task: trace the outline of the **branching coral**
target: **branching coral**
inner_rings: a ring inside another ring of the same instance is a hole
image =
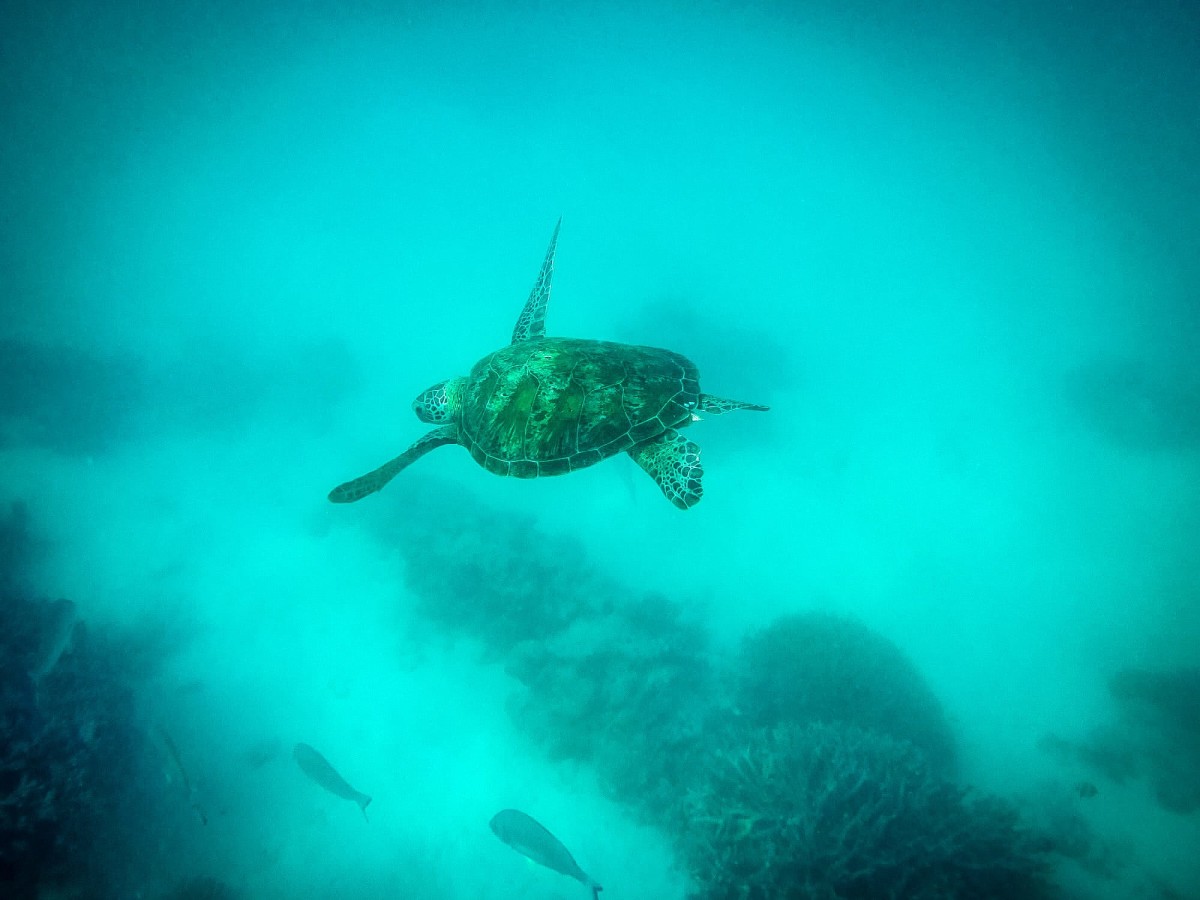
[[[700,886],[699,900],[951,898],[1038,898],[1043,886],[1038,854],[1007,804],[973,797],[944,777],[952,767],[952,741],[939,704],[911,663],[892,643],[854,621],[825,615],[790,616],[749,638],[736,658],[723,661],[711,651],[708,629],[686,618],[683,605],[661,597],[636,597],[590,566],[578,544],[541,535],[531,525],[457,502],[443,525],[405,521],[409,580],[422,612],[444,629],[477,638],[521,686],[508,705],[514,721],[552,756],[589,763],[610,796],[672,837]]]
[[[690,757],[703,745],[705,720],[709,717],[715,677],[707,655],[707,635],[699,626],[682,620],[680,608],[659,598],[649,597],[603,616],[582,620],[548,642],[529,641],[517,646],[511,656],[507,670],[525,686],[509,705],[514,719],[548,748],[552,755],[590,761],[613,796],[638,810],[641,818],[661,822],[672,815]]]
[[[691,827],[681,840],[682,850],[702,888],[695,897],[710,900],[717,898],[838,898],[872,900],[899,898],[1030,898],[1042,896],[1042,868],[1034,840],[1019,829],[1015,811],[997,800],[971,798],[965,790],[932,774],[923,755],[909,743],[845,724],[791,725],[753,730],[741,744],[728,743],[710,756],[704,775],[688,797]]]
[[[803,613],[783,617],[745,640],[734,672],[736,701],[741,712],[753,726],[771,726],[779,723],[842,722],[877,730],[917,745],[939,771],[949,772],[953,759],[953,742],[939,702],[908,658],[893,643],[854,619],[822,613]]]
[[[598,614],[620,587],[588,565],[582,544],[569,538],[553,536],[539,530],[531,519],[510,516],[481,506],[475,499],[451,485],[409,482],[400,487],[411,513],[403,523],[398,545],[406,563],[408,585],[418,599],[418,612],[442,628],[480,640],[489,657],[501,657],[521,641],[546,639],[565,630],[573,621]]]

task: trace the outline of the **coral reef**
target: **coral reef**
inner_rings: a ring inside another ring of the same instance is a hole
[[[735,703],[752,726],[770,726],[781,723],[845,722],[909,741],[924,752],[935,769],[944,773],[951,771],[954,757],[953,741],[941,706],[916,668],[897,646],[866,626],[850,618],[819,612],[786,615],[745,639],[735,666]]]
[[[591,762],[611,796],[635,810],[641,820],[664,824],[677,820],[681,783],[686,782],[689,763],[705,744],[705,725],[713,716],[712,699],[716,691],[716,673],[708,655],[708,636],[700,626],[684,619],[681,607],[660,597],[648,596],[603,616],[581,620],[549,641],[526,641],[514,648],[506,668],[523,686],[508,703],[514,721],[548,750],[550,756]]]
[[[553,758],[588,763],[609,796],[672,839],[698,884],[697,900],[792,898],[1036,898],[1047,895],[1042,843],[1019,826],[1014,808],[998,799],[975,797],[951,779],[955,748],[940,705],[912,664],[894,644],[854,620],[819,614],[789,615],[747,638],[738,652],[725,658],[714,651],[709,631],[670,598],[632,593],[590,565],[578,543],[540,533],[532,521],[487,510],[455,489],[415,487],[398,539],[419,613],[450,634],[471,636],[519,685],[507,704],[513,721]]]
[[[895,898],[1033,898],[1046,895],[1041,842],[1020,829],[1015,810],[1000,800],[970,797],[966,790],[932,773],[922,753],[908,743],[845,723],[799,725],[790,723],[772,728],[758,728],[713,752],[689,797],[690,828],[682,837],[682,852],[699,884],[696,900],[775,898],[838,898],[872,900]]]
[[[522,641],[550,639],[578,620],[595,617],[612,606],[613,599],[621,593],[620,585],[605,578],[588,565],[580,542],[540,531],[532,519],[489,509],[458,487],[434,481],[412,479],[397,488],[409,511],[398,546],[407,564],[407,579],[423,616],[449,632],[479,639],[489,658],[501,658]]]
[[[77,623],[72,629],[71,644],[52,669],[37,683],[24,663],[31,656],[9,642],[31,629],[25,623],[51,620],[53,614],[46,602],[8,599],[0,613],[0,633],[4,634],[0,657],[6,660],[0,674],[0,827],[0,882],[27,883],[57,877],[73,866],[86,865],[94,835],[103,829],[129,783],[136,778],[136,757],[132,751],[142,737],[134,725],[133,693],[119,669],[119,652],[102,636]]]
[[[33,599],[15,590],[0,595],[0,884],[6,897],[32,896],[39,886],[79,877],[99,881],[102,855],[115,837],[114,821],[137,794],[142,734],[135,724],[134,693],[124,662],[138,643],[101,630],[91,629],[78,620],[70,602]]]
[[[1134,754],[1144,760],[1158,803],[1168,810],[1180,813],[1190,813],[1200,808],[1200,668],[1185,668],[1167,671],[1126,670],[1116,675],[1110,682],[1110,692],[1118,703],[1124,723],[1129,727],[1121,729],[1134,744]]]
[[[1187,814],[1200,809],[1200,685],[1200,668],[1190,667],[1164,671],[1130,669],[1120,672],[1110,680],[1109,691],[1117,706],[1117,722],[1098,730],[1083,742],[1073,742],[1051,735],[1040,742],[1043,749],[1083,765],[1119,785],[1144,776],[1150,784],[1159,805],[1172,812]]]
[[[388,523],[388,541],[399,546],[407,564],[407,582],[416,599],[418,613],[451,635],[467,636],[479,642],[485,659],[501,661],[519,686],[507,704],[511,718],[553,758],[590,763],[610,796],[630,807],[639,819],[661,825],[679,815],[680,782],[686,779],[687,761],[700,750],[719,688],[705,628],[687,618],[685,607],[665,597],[634,593],[592,565],[579,541],[543,533],[532,519],[490,510],[462,488],[428,479],[412,479],[400,487],[410,514],[400,523]]]

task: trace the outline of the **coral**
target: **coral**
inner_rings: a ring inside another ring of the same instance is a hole
[[[1108,689],[1117,706],[1118,717],[1115,723],[1099,729],[1085,741],[1076,743],[1051,735],[1042,741],[1043,748],[1060,756],[1077,761],[1119,784],[1140,777],[1148,778],[1160,807],[1185,815],[1200,809],[1200,720],[1195,712],[1200,708],[1200,668],[1191,667],[1165,671],[1130,669],[1120,672],[1111,679]]]
[[[64,868],[82,862],[95,834],[104,827],[119,797],[135,777],[133,749],[141,739],[134,725],[133,692],[120,676],[117,655],[105,639],[76,624],[70,647],[37,684],[21,661],[29,657],[19,653],[4,653],[4,659],[15,661],[1,671],[0,720],[4,738],[0,751],[0,877],[17,881],[35,881],[59,874]],[[25,630],[12,624],[45,617],[45,602],[9,600],[3,612],[0,626],[7,636]]]
[[[419,612],[449,633],[474,637],[520,685],[507,704],[513,721],[552,757],[588,764],[609,796],[670,837],[699,885],[697,900],[792,898],[1038,898],[1044,894],[1039,846],[1018,824],[1015,811],[1000,800],[974,797],[945,777],[952,767],[953,743],[939,704],[908,659],[892,643],[852,620],[822,615],[788,616],[749,638],[731,659],[713,652],[710,632],[670,598],[632,594],[590,565],[578,543],[540,533],[531,522],[491,512],[439,486],[434,503],[411,481],[401,543]]]
[[[0,881],[11,891],[31,890],[37,885],[86,871],[91,879],[96,856],[114,837],[113,817],[136,793],[141,734],[135,723],[134,694],[126,663],[140,644],[103,630],[90,629],[77,620],[74,606],[69,601],[32,599],[18,590],[0,595]],[[96,840],[102,832],[108,841]]]
[[[398,543],[407,563],[407,580],[422,615],[447,632],[479,640],[487,658],[501,661],[520,687],[507,703],[511,718],[553,758],[590,763],[608,794],[633,809],[639,818],[661,824],[676,817],[688,761],[703,745],[705,728],[717,689],[707,630],[685,616],[685,607],[663,596],[635,594],[592,564],[579,541],[538,530],[532,519],[489,510],[464,490],[429,479],[412,479],[399,486],[410,514],[400,523],[389,523],[391,542]]]
[[[914,744],[923,751],[937,771],[950,772],[954,757],[953,739],[939,703],[915,667],[894,644],[856,620],[815,611],[785,616],[745,639],[733,673],[736,706],[752,726],[770,726],[781,723],[842,722],[876,730]]]
[[[1035,898],[1047,895],[1039,842],[1020,828],[1014,809],[996,799],[977,798],[931,771],[924,756],[909,743],[843,723],[801,725],[790,723],[738,736],[710,755],[703,778],[688,796],[690,829],[681,837],[681,850],[699,884],[695,900],[779,898],[836,898],[874,900],[893,898]]]
[[[684,620],[681,608],[660,597],[648,596],[601,617],[582,619],[549,641],[527,641],[514,648],[506,670],[524,685],[510,701],[509,711],[515,722],[546,747],[551,756],[591,762],[611,796],[637,810],[641,819],[663,823],[673,817],[689,760],[705,742],[704,727],[715,688],[715,673],[707,655],[708,634],[696,624]]]
[[[707,630],[685,618],[683,606],[661,596],[634,594],[591,564],[580,541],[541,532],[530,518],[489,510],[460,488],[416,478],[399,487],[411,514],[388,528],[403,528],[398,543],[407,563],[407,580],[420,614],[447,632],[477,639],[486,658],[504,661],[507,672],[522,685],[507,704],[511,718],[552,757],[593,764],[606,793],[635,810],[640,819],[662,823],[678,814],[679,784],[685,778],[687,762],[703,743],[705,722],[711,711],[717,683],[709,655]]]
[[[579,619],[597,615],[621,589],[587,564],[585,551],[579,541],[542,532],[531,518],[504,513],[481,506],[475,498],[451,485],[413,480],[398,487],[409,511],[398,544],[407,564],[407,582],[418,599],[418,612],[447,631],[479,639],[490,658],[501,658],[521,641],[548,639]]]

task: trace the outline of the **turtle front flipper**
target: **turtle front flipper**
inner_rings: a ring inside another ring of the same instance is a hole
[[[702,483],[703,469],[700,459],[700,447],[673,429],[668,429],[659,436],[627,451],[633,460],[654,479],[667,499],[680,509],[689,509],[700,501],[703,492]]]
[[[434,448],[447,444],[458,442],[458,425],[448,425],[432,431],[416,441],[403,453],[371,472],[335,487],[327,496],[330,501],[336,503],[351,503],[381,489],[401,471],[409,465]]]
[[[719,415],[730,411],[743,409],[754,411],[769,411],[769,407],[742,401],[721,398],[706,394],[700,394],[698,409],[703,412]]]
[[[514,328],[512,339],[513,344],[541,338],[545,336],[545,320],[551,289],[554,255],[561,224],[561,216],[556,225],[540,271],[534,286]]]

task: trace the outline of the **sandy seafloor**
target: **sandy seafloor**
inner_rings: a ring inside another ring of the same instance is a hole
[[[7,3],[0,15],[0,361],[0,501],[9,515],[2,587],[25,600],[68,597],[91,635],[123,635],[151,661],[111,672],[129,701],[116,763],[92,750],[107,718],[75,710],[70,740],[89,765],[121,776],[91,800],[18,800],[19,765],[0,809],[41,808],[43,837],[71,820],[72,847],[20,849],[18,817],[0,818],[8,875],[41,896],[161,897],[202,875],[244,898],[584,898],[584,887],[522,859],[488,831],[493,812],[518,806],[548,825],[612,898],[681,898],[698,889],[668,830],[650,823],[586,750],[634,735],[618,691],[573,727],[574,755],[549,746],[563,734],[521,718],[512,652],[489,620],[520,628],[524,597],[553,592],[540,578],[600,583],[608,605],[658,593],[698,628],[697,658],[725,659],[782,614],[832,614],[862,623],[902,652],[939,702],[955,744],[955,782],[1012,802],[1056,840],[1051,879],[1070,898],[1200,897],[1200,441],[1200,74],[1200,14],[1188,4],[1100,2],[1047,11],[1040,3],[291,4],[217,3],[194,8],[81,2]],[[697,362],[705,391],[771,405],[771,412],[707,417],[687,431],[704,449],[705,500],[682,513],[624,456],[566,477],[525,481],[492,477],[459,448],[436,450],[378,495],[346,507],[326,502],[328,489],[391,458],[428,429],[410,411],[411,397],[506,342],[561,214],[549,333],[669,347]],[[367,814],[307,782],[290,757],[295,742],[313,744],[372,802]],[[42,656],[10,640],[5,670],[21,683]],[[165,728],[180,752],[192,794],[158,738]],[[503,603],[472,617],[474,590]],[[1132,677],[1162,689],[1121,694]]]

